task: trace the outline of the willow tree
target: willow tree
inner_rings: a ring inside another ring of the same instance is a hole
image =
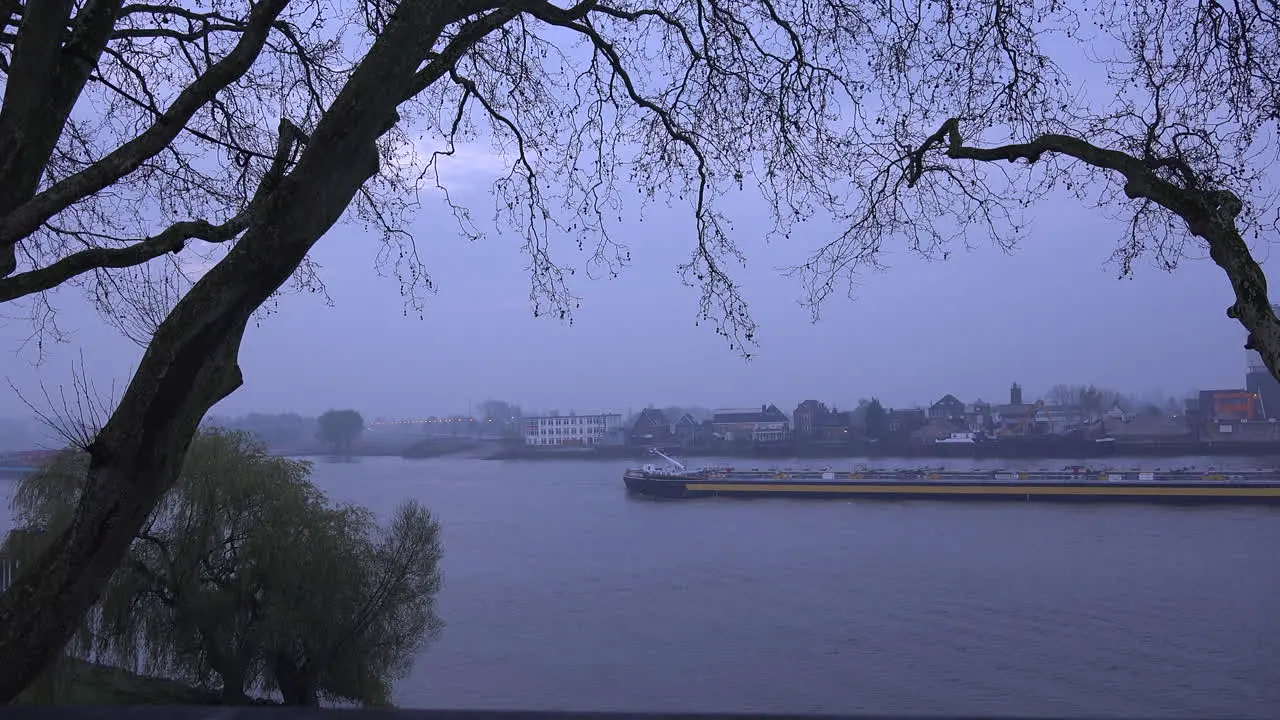
[[[1265,282],[1244,241],[1268,209],[1254,182],[1268,165],[1255,154],[1275,120],[1276,4],[1135,0],[1105,3],[1017,0],[586,0],[560,5],[547,0],[251,0],[125,4],[120,0],[3,0],[0,56],[6,84],[0,122],[0,302],[26,298],[38,320],[50,317],[46,292],[66,283],[85,285],[108,317],[148,348],[118,405],[90,444],[86,486],[73,523],[0,599],[0,699],[12,698],[63,645],[178,472],[187,447],[206,409],[241,385],[238,346],[252,315],[290,280],[317,290],[307,253],[349,211],[380,232],[411,304],[430,286],[402,224],[406,185],[417,186],[464,141],[503,142],[511,168],[494,186],[498,222],[519,234],[528,257],[534,313],[565,316],[577,303],[549,241],[567,237],[582,242],[595,264],[614,271],[628,256],[608,231],[624,196],[681,201],[690,211],[690,254],[681,275],[701,291],[700,313],[737,348],[751,347],[756,329],[726,268],[740,258],[723,205],[725,194],[751,188],[773,211],[778,235],[815,215],[834,216],[848,228],[802,270],[815,304],[896,240],[930,256],[970,230],[1012,243],[1021,206],[1046,184],[997,183],[981,166],[998,160],[1033,161],[1052,179],[1093,180],[1135,218],[1122,258],[1150,249],[1169,263],[1187,242],[1202,243],[1227,274],[1237,298],[1232,310],[1275,373],[1280,367],[1280,326],[1267,304]],[[1116,100],[1096,108],[1083,103],[1045,48],[1096,18],[1117,37]],[[466,235],[480,232],[444,188],[436,188]],[[203,251],[213,266],[191,283],[180,276]],[[408,138],[428,153],[417,173],[404,162]]]
[[[192,443],[179,481],[131,544],[121,567],[113,574],[68,651],[74,656],[111,660],[136,671],[180,679],[217,692],[225,704],[246,704],[252,692],[279,691],[287,704],[315,705],[321,698],[376,706],[390,703],[391,683],[401,678],[441,626],[433,605],[440,584],[439,524],[420,506],[409,502],[382,528],[365,509],[332,505],[310,481],[308,463],[267,456],[265,446],[246,433],[204,429]],[[25,527],[54,531],[72,520],[83,473],[84,455],[72,449],[22,481],[14,498],[15,515]],[[46,540],[52,532],[32,536]]]

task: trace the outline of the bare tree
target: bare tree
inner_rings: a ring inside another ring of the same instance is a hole
[[[1056,384],[1049,389],[1045,395],[1045,400],[1052,405],[1078,405],[1082,404],[1082,398],[1088,389],[1086,386],[1062,384]]]
[[[903,237],[911,250],[930,258],[945,258],[953,245],[988,238],[1009,249],[1030,230],[1023,210],[1049,193],[1064,189],[1102,211],[1127,217],[1128,227],[1113,255],[1124,275],[1144,256],[1172,271],[1183,258],[1207,255],[1226,273],[1236,300],[1226,312],[1249,332],[1247,346],[1260,352],[1274,375],[1280,376],[1280,323],[1269,305],[1265,278],[1245,239],[1274,238],[1278,225],[1274,167],[1280,100],[1280,5],[1275,1],[1187,0],[951,1],[893,0],[896,14],[881,14],[878,37],[865,41],[880,91],[875,120],[865,124],[854,162],[857,168],[847,230],[794,270],[807,282],[807,300],[814,312],[832,292],[878,264],[886,241]],[[1090,66],[1104,91],[1079,81],[1082,66]]]
[[[1047,391],[1045,398],[1050,404],[1078,406],[1087,419],[1096,419],[1117,406],[1131,406],[1135,401],[1116,391],[1089,385],[1056,384]]]
[[[626,182],[640,189],[642,202],[672,196],[691,208],[691,257],[681,270],[702,292],[701,312],[737,349],[751,346],[755,328],[725,267],[738,257],[719,199],[752,181],[776,209],[781,230],[821,207],[838,205],[829,189],[845,176],[852,131],[840,119],[862,89],[851,82],[863,65],[855,41],[867,24],[859,5],[801,0],[704,0],[682,3],[587,0],[563,7],[543,0],[355,0],[335,5],[317,0],[135,3],[112,0],[0,1],[0,68],[6,83],[0,132],[0,302],[32,301],[37,319],[48,318],[46,292],[65,284],[82,285],[131,337],[148,341],[147,351],[113,412],[87,447],[87,475],[74,520],[0,597],[0,700],[12,699],[65,643],[178,473],[188,445],[207,409],[242,384],[238,347],[250,317],[290,280],[318,290],[306,256],[314,245],[350,209],[387,240],[382,259],[400,278],[412,304],[430,284],[401,221],[417,198],[397,193],[433,175],[463,141],[505,142],[512,166],[495,184],[499,222],[524,237],[535,313],[566,317],[577,302],[567,284],[569,271],[551,256],[552,238],[574,237],[588,250],[588,269],[615,271],[628,254],[608,233]],[[418,176],[400,164],[410,131],[432,150]],[[468,213],[436,182],[462,233],[479,234]],[[182,280],[156,291],[136,287],[160,276]]]
[[[41,384],[43,403],[39,404],[29,399],[10,381],[9,386],[39,422],[45,426],[66,447],[84,450],[90,445],[114,408],[114,392],[104,397],[88,375],[83,352],[72,371],[70,388],[61,385],[54,391]]]

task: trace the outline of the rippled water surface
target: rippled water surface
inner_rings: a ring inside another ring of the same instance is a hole
[[[1119,716],[1280,718],[1280,510],[1257,508],[958,503],[924,501],[706,500],[663,502],[629,498],[621,487],[622,462],[505,462],[447,459],[420,461],[372,458],[350,463],[318,463],[315,477],[334,496],[388,512],[405,497],[427,502],[445,526],[447,577],[439,608],[449,626],[397,689],[397,701],[405,706],[534,709],[1084,715]]]
[[[747,500],[652,501],[628,498],[619,481],[624,462],[368,461],[317,465],[317,477],[332,494],[389,510],[403,497],[422,498],[445,526],[447,586],[439,609],[450,625],[397,691],[398,702],[411,706],[637,710],[921,713],[1280,717],[1280,511],[1267,509],[906,502]]]

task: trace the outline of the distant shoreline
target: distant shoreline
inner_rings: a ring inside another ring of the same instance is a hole
[[[692,449],[664,448],[669,454],[682,459],[712,458],[762,462],[796,460],[958,459],[1004,461],[1063,461],[1104,460],[1109,457],[1142,458],[1211,457],[1236,458],[1280,458],[1280,443],[1129,442],[1121,441],[1105,443],[1045,440],[1010,443],[993,442],[973,444],[891,444],[823,445],[782,444],[766,447],[723,447]],[[638,463],[655,461],[648,449],[625,446],[603,446],[591,448],[543,448],[488,441],[448,438],[403,445],[390,443],[354,448],[345,455],[313,447],[271,448],[270,455],[308,460],[383,457],[410,459],[442,458],[509,461],[631,460]],[[37,469],[23,466],[0,466],[0,479],[18,479]]]
[[[971,444],[826,446],[726,447],[693,450],[668,449],[668,453],[685,458],[707,457],[752,460],[785,459],[872,459],[890,458],[998,460],[1092,460],[1110,457],[1140,457],[1163,458],[1203,456],[1208,457],[1280,457],[1280,443],[1158,443],[1116,442],[1032,443],[1013,444],[993,443]],[[588,460],[653,458],[646,449],[628,447],[562,450],[521,447],[504,449],[492,455],[491,460]]]
[[[681,458],[716,458],[766,461],[788,459],[872,460],[881,458],[1057,461],[1101,460],[1110,457],[1137,457],[1160,458],[1189,457],[1280,458],[1280,443],[1114,442],[1105,443],[1083,442],[1028,441],[1012,443],[910,445],[906,444],[812,445],[783,444],[765,447],[721,447],[697,449],[664,448],[665,452]],[[401,457],[407,459],[449,458],[504,461],[597,460],[653,461],[654,456],[645,448],[622,446],[603,446],[591,448],[546,448],[473,441],[418,444],[408,448],[355,448],[345,457]],[[282,450],[272,454],[303,458],[342,457],[336,453],[313,450]]]

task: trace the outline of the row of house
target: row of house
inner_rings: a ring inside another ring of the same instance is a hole
[[[869,419],[870,407],[863,406],[851,411],[841,411],[815,400],[802,401],[790,415],[769,402],[756,407],[715,410],[710,418],[699,420],[687,413],[673,419],[660,409],[645,408],[624,427],[623,415],[614,413],[536,416],[523,418],[525,445],[541,447],[632,445],[637,447],[678,446],[685,448],[703,448],[721,444],[764,446],[801,441],[819,443],[846,443],[859,439],[882,439],[886,436],[910,436],[925,440],[961,433],[1025,433],[1068,428],[1080,422],[1078,414],[1070,409],[1021,402],[1020,389],[1015,384],[1010,404],[995,406],[983,403],[966,404],[949,394],[927,408],[884,409],[882,420]]]
[[[1025,401],[1020,385],[1012,383],[1007,403],[965,402],[950,393],[925,408],[887,409],[868,402],[844,412],[816,400],[804,400],[789,415],[769,402],[756,407],[715,410],[708,418],[698,419],[687,413],[671,418],[662,410],[648,407],[626,422],[621,414],[524,417],[525,444],[532,446],[612,446],[706,448],[722,445],[842,444],[859,441],[974,442],[990,439],[1041,438],[1066,436],[1189,439],[1280,439],[1280,398],[1280,385],[1271,378],[1269,386],[1251,372],[1247,389],[1207,391],[1188,401],[1185,412],[1170,414],[1159,411],[1136,417],[1117,406],[1107,407]],[[1274,400],[1263,407],[1266,390],[1273,390]]]

